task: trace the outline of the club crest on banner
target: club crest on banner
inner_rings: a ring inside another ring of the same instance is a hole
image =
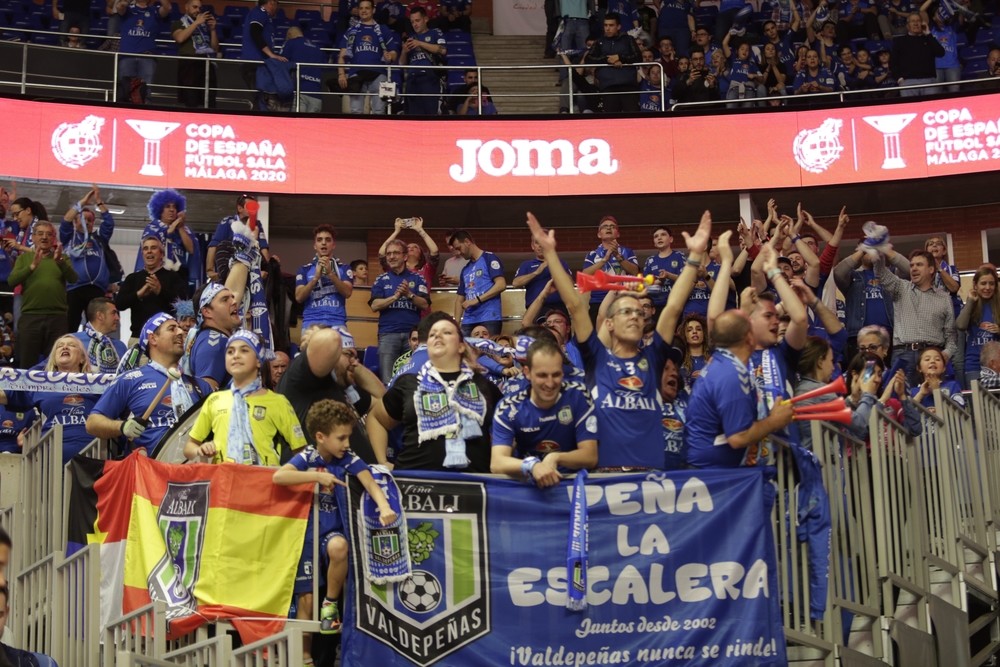
[[[398,480],[408,527],[408,543],[414,574],[401,582],[377,585],[365,580],[358,559],[353,560],[357,585],[353,602],[356,628],[421,667],[430,665],[490,632],[490,592],[488,584],[488,552],[485,510],[486,487],[481,483],[450,481],[419,482]],[[373,553],[388,556],[400,550],[390,537],[376,533],[372,538]]]
[[[201,556],[209,505],[209,481],[186,483],[169,482],[157,513],[157,522],[166,544],[166,552],[147,577],[150,596],[153,600],[164,600],[168,605],[167,620],[183,617],[195,612],[197,606],[193,591],[199,575]]]

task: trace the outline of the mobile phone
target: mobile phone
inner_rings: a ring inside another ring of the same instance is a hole
[[[874,373],[875,364],[874,360],[866,362],[862,380],[864,382],[868,382],[872,377]]]
[[[418,218],[410,217],[412,218],[407,218],[403,220],[402,225],[405,228],[413,228]]]

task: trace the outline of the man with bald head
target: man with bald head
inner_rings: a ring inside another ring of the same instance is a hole
[[[688,465],[699,468],[716,467],[738,467],[744,464],[744,454],[748,448],[759,443],[763,438],[784,427],[792,421],[792,406],[779,403],[764,419],[757,419],[757,393],[748,364],[757,345],[750,319],[745,313],[739,310],[728,310],[715,319],[712,335],[717,349],[703,371],[691,394],[686,421],[686,453]]]
[[[326,64],[329,60],[320,49],[307,40],[299,27],[294,26],[287,29],[285,42],[282,48],[282,53],[292,65],[299,64],[299,88],[298,107],[296,111],[306,113],[318,113],[322,111],[321,87],[323,72],[320,68],[306,66],[310,64]]]

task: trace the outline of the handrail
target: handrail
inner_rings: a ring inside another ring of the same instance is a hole
[[[108,89],[44,84],[28,81],[29,50],[42,49],[65,51],[79,51],[65,46],[34,44],[22,41],[22,60],[19,81],[0,81],[0,84],[18,84],[22,95],[26,94],[29,88],[105,93],[105,100],[110,92],[111,102],[117,102],[118,88],[117,84],[119,60],[124,57],[140,57],[168,61],[191,61],[204,63],[207,69],[211,63],[244,64],[260,64],[260,61],[235,58],[207,58],[200,56],[187,56],[164,54],[132,54],[86,50],[98,58],[113,58],[112,80],[108,82]],[[550,95],[534,93],[489,93],[492,99],[553,97],[557,99],[567,96],[572,100],[576,96],[627,95],[638,95],[642,93],[637,89],[629,91],[615,92],[582,93],[573,89],[572,70],[579,68],[594,69],[615,67],[604,63],[584,64],[495,65],[435,65],[433,69],[446,72],[475,70],[482,82],[484,73],[505,71],[568,70],[569,89],[567,93],[560,91]],[[298,97],[302,94],[300,73],[302,67],[326,70],[345,68],[384,71],[390,78],[395,70],[427,70],[427,65],[378,64],[374,65],[327,63],[302,63],[295,66],[295,89],[296,109],[298,109]],[[659,92],[661,113],[667,110],[663,66],[657,62],[641,62],[623,65],[632,69],[656,67],[660,70]],[[211,77],[205,76],[204,102],[206,109],[211,92],[227,92],[256,93],[247,89],[213,88],[209,85]],[[339,96],[350,94],[345,92],[312,91],[305,94],[323,97]],[[22,29],[12,29],[27,33],[64,35],[68,33]],[[156,88],[178,89],[177,85],[157,83]],[[478,108],[481,116],[483,92],[481,86],[478,90],[479,103]],[[455,95],[446,91],[439,96],[443,98]],[[362,95],[374,96],[378,93],[356,93]],[[417,95],[404,93],[403,97]],[[568,104],[571,112],[575,106]]]
[[[845,98],[852,97],[872,96],[874,94],[890,93],[905,90],[919,90],[935,88],[945,88],[954,86],[963,87],[970,87],[974,85],[981,85],[990,79],[967,79],[951,82],[939,82],[901,86],[882,89],[876,89],[837,91],[826,93],[808,93],[800,95],[786,95],[759,97],[737,100],[728,100],[724,99],[695,102],[679,102],[670,106],[672,111],[709,107],[717,107],[737,103],[741,104],[774,101],[788,102],[796,99],[811,100],[836,98],[838,102],[846,102]]]

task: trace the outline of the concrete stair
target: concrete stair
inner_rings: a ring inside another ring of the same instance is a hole
[[[518,70],[486,70],[481,73],[481,82],[490,90],[495,105],[502,115],[525,114],[553,114],[558,112],[559,102],[556,70],[552,68]],[[557,61],[543,58],[545,36],[497,36],[482,34],[473,34],[473,47],[479,66],[498,65],[512,66],[523,65],[553,65]],[[537,95],[537,97],[505,97],[508,95]]]

